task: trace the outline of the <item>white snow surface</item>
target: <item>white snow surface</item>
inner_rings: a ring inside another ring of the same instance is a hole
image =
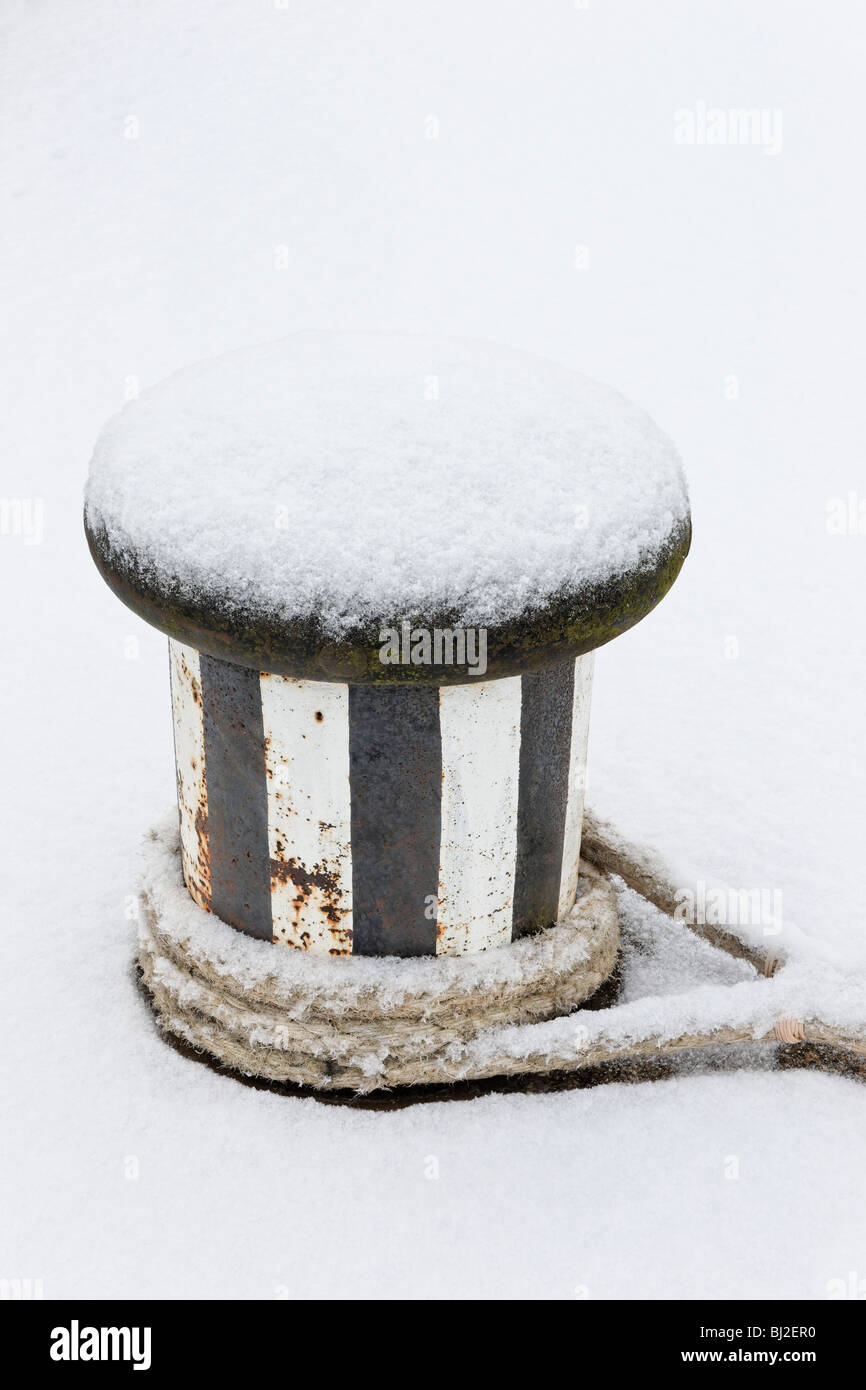
[[[0,539],[3,604],[2,726],[6,734],[2,815],[0,1277],[42,1278],[46,1297],[491,1297],[827,1297],[830,1281],[866,1278],[866,1091],[845,1078],[757,1069],[546,1095],[503,1095],[387,1113],[354,1111],[252,1091],[177,1055],[161,1041],[130,977],[139,844],[171,804],[174,781],[166,641],[117,602],[94,570],[81,529],[81,496],[94,439],[127,398],[192,362],[299,331],[380,330],[507,342],[619,385],[671,433],[687,462],[696,539],[678,582],[651,616],[597,653],[587,798],[599,813],[701,879],[782,892],[783,915],[854,972],[864,963],[864,645],[858,619],[866,536],[826,530],[828,501],[866,495],[862,406],[864,286],[860,49],[861,7],[841,0],[834,26],[820,7],[761,0],[567,3],[295,0],[286,6],[227,0],[7,1],[2,11],[4,132],[0,274],[4,314],[3,496],[32,502],[29,532],[11,510]],[[746,966],[676,953],[662,921],[648,953],[631,956],[625,1006],[662,1011],[664,992],[753,985]],[[699,102],[783,110],[783,148],[681,146],[673,139],[675,111]]]
[[[315,616],[332,635],[368,620],[449,611],[465,623],[492,624],[535,610],[554,594],[578,591],[634,569],[658,552],[689,511],[684,476],[673,445],[645,414],[609,388],[538,357],[477,342],[404,334],[300,332],[277,342],[228,354],[178,373],[130,402],[104,429],[94,450],[87,496],[90,523],[103,527],[112,552],[135,559],[142,573],[239,610],[286,620]]]

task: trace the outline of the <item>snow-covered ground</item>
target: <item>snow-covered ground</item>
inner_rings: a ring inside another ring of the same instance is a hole
[[[42,1278],[46,1296],[427,1297],[826,1296],[833,1280],[866,1280],[866,1091],[841,1077],[754,1070],[547,1095],[503,1095],[382,1114],[272,1096],[221,1078],[163,1046],[132,983],[129,909],[140,839],[174,795],[165,641],[111,597],[87,557],[80,519],[82,486],[96,433],[127,395],[195,359],[302,328],[379,328],[479,336],[548,355],[620,387],[674,436],[690,476],[696,540],[680,580],[656,613],[597,656],[588,799],[628,833],[735,885],[781,891],[785,917],[863,960],[863,643],[859,616],[866,534],[839,534],[833,499],[866,499],[861,350],[864,304],[858,7],[844,0],[832,12],[767,0],[590,2],[261,0],[5,1],[2,62],[4,379],[2,496],[31,503],[5,512],[0,545],[4,601],[3,1014],[2,1277]],[[764,110],[754,143],[698,144],[707,108]]]

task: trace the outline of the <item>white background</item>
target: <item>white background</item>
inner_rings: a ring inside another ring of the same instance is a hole
[[[179,1058],[161,1043],[130,979],[133,927],[124,914],[142,834],[174,796],[165,639],[136,621],[104,588],[88,558],[79,517],[92,441],[134,378],[141,388],[192,360],[299,328],[370,327],[478,335],[552,356],[622,388],[674,435],[690,475],[696,540],[678,585],[651,618],[598,655],[591,736],[590,801],[632,835],[736,884],[782,890],[785,916],[863,956],[863,536],[826,533],[827,502],[857,489],[864,500],[861,14],[856,4],[594,0],[585,12],[566,0],[393,0],[389,3],[6,0],[3,10],[3,496],[44,499],[44,542],[0,535],[4,630],[3,966],[4,1205],[0,1276],[43,1278],[46,1296],[549,1296],[825,1296],[830,1279],[866,1278],[866,1216],[860,1178],[866,1099],[856,1083],[812,1074],[742,1073],[546,1096],[499,1097],[379,1115],[257,1094]],[[697,105],[780,109],[782,150],[677,145],[673,113]]]

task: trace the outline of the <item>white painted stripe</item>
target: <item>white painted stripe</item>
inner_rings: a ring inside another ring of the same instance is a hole
[[[199,654],[197,650],[169,638],[169,651],[175,752],[183,873],[189,892],[199,906],[209,908],[211,895],[208,839],[207,834],[207,804],[202,693]]]
[[[585,790],[587,749],[594,656],[594,651],[576,658],[575,664],[570,759],[568,782],[568,795],[563,845],[562,873],[559,898],[558,919],[562,920],[574,904],[577,888]]]
[[[474,952],[507,942],[511,939],[518,800],[521,694],[521,677],[510,677],[482,683],[441,688],[439,701],[443,772],[442,789],[437,954]]]
[[[270,876],[274,941],[328,954],[350,954],[352,947],[352,881],[349,756],[348,685],[298,680],[263,672],[260,679],[266,756],[269,849],[271,860],[286,867]]]

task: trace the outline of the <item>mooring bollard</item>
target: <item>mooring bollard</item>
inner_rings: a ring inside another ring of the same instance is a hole
[[[691,518],[677,453],[648,417],[609,389],[540,359],[482,344],[378,334],[299,334],[278,343],[224,356],[181,373],[128,404],[104,431],[94,451],[85,525],[94,560],[110,587],[130,608],[169,636],[183,877],[194,902],[249,936],[332,956],[448,956],[483,952],[546,927],[568,915],[577,892],[593,651],[646,616],[673,583],[689,547]]]

